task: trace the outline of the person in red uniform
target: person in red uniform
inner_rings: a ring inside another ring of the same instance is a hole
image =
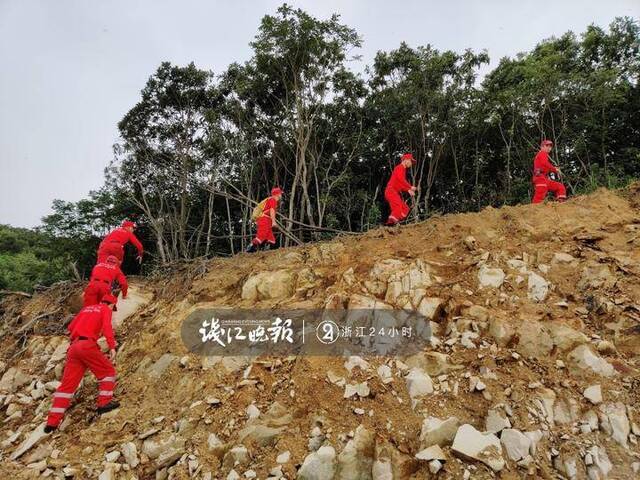
[[[542,140],[540,151],[536,155],[534,159],[533,177],[532,180],[534,187],[534,196],[531,202],[535,204],[543,202],[548,192],[552,192],[557,200],[561,202],[566,199],[566,190],[564,185],[556,180],[560,173],[559,169],[550,162],[549,153],[553,146],[553,142],[549,140]]]
[[[276,225],[276,214],[278,203],[282,196],[283,190],[278,187],[274,187],[271,191],[271,195],[266,201],[261,214],[256,221],[257,227],[257,232],[255,237],[247,248],[247,252],[250,253],[254,252],[263,245],[265,249],[269,249],[271,245],[276,243],[275,237],[273,231],[273,226]]]
[[[411,196],[415,196],[416,187],[407,181],[406,176],[406,171],[414,165],[416,161],[411,153],[404,153],[401,158],[401,162],[395,167],[389,180],[386,186],[384,195],[389,205],[391,211],[385,225],[394,225],[406,218],[410,210],[408,206],[402,197],[401,192],[407,192]]]
[[[99,304],[103,297],[108,294],[112,293],[113,282],[117,281],[122,291],[123,299],[127,299],[128,288],[128,284],[125,276],[120,269],[118,259],[111,254],[104,263],[99,263],[93,267],[89,282],[84,292],[84,306],[94,305]]]
[[[141,263],[143,254],[143,247],[141,243],[133,232],[136,226],[134,222],[128,221],[123,221],[122,226],[110,232],[101,242],[97,253],[98,263],[104,263],[109,255],[113,255],[122,263],[124,256],[124,246],[130,241],[138,251],[137,261]]]
[[[116,343],[112,326],[112,309],[117,299],[109,294],[103,297],[100,304],[84,307],[71,322],[68,327],[71,342],[67,352],[65,364],[60,385],[53,395],[53,402],[48,414],[45,432],[49,433],[57,429],[61,422],[75,392],[87,368],[91,371],[98,380],[97,413],[102,414],[119,407],[119,403],[113,400],[113,394],[116,383],[116,372],[113,364],[116,354]],[[109,350],[109,357],[105,356],[101,351],[97,341],[101,336],[105,337]]]

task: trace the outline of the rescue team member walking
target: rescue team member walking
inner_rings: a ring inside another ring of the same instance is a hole
[[[97,255],[97,259],[98,263],[104,263],[109,255],[113,255],[122,263],[124,256],[124,247],[129,241],[134,245],[138,252],[137,260],[141,264],[143,255],[143,247],[141,243],[133,232],[136,226],[134,222],[128,221],[123,221],[122,226],[112,231],[104,238],[100,244]]]
[[[549,153],[553,146],[553,142],[549,140],[542,140],[540,151],[536,155],[534,159],[533,176],[532,181],[534,185],[534,196],[531,202],[535,204],[543,202],[549,191],[553,193],[556,199],[561,202],[566,199],[566,190],[564,185],[556,180],[560,172],[556,166],[552,164],[549,158]]]
[[[89,282],[84,292],[84,307],[99,304],[104,296],[112,293],[113,282],[117,281],[122,291],[122,298],[126,300],[128,291],[128,284],[125,276],[119,266],[118,260],[114,255],[109,255],[104,263],[99,263],[93,267]]]
[[[273,226],[276,225],[276,213],[278,205],[284,191],[278,187],[274,187],[271,191],[271,195],[255,208],[261,208],[256,219],[257,229],[256,236],[248,247],[246,251],[250,253],[254,252],[263,245],[265,249],[269,249],[272,244],[273,246],[276,242],[273,231]]]
[[[389,205],[391,211],[385,225],[394,225],[406,218],[410,210],[408,206],[402,197],[401,192],[408,192],[411,197],[415,196],[416,187],[410,184],[406,178],[406,171],[414,165],[416,161],[411,153],[404,153],[401,158],[401,162],[395,167],[389,180],[386,186],[384,195]]]
[[[109,294],[103,297],[100,304],[84,307],[72,321],[68,327],[71,343],[68,349],[60,386],[53,395],[53,402],[48,414],[45,432],[49,433],[53,431],[59,426],[75,392],[87,368],[91,371],[98,380],[97,413],[102,414],[119,407],[119,403],[112,399],[116,383],[116,372],[113,364],[116,354],[116,345],[112,325],[112,310],[117,299]],[[100,350],[97,341],[101,336],[105,336],[109,350],[108,359]]]

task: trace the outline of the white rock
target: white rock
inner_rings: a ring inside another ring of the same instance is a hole
[[[429,462],[428,467],[430,472],[435,475],[436,474],[440,471],[442,467],[442,463],[438,460],[433,460]]]
[[[420,441],[420,448],[425,449],[433,445],[445,446],[451,444],[456,434],[460,424],[457,417],[451,417],[445,420],[434,417],[429,417],[424,420],[421,428]]]
[[[139,463],[136,444],[132,442],[128,442],[121,445],[122,454],[126,462],[130,467],[135,468]]]
[[[604,448],[593,445],[588,451],[588,455],[590,455],[593,463],[586,469],[590,480],[598,480],[606,478],[613,468],[613,466]]]
[[[528,298],[536,302],[541,302],[545,300],[548,294],[549,289],[549,285],[547,281],[542,277],[534,272],[530,272],[528,276]]]
[[[247,407],[246,412],[247,416],[249,420],[257,419],[260,415],[260,410],[253,404],[251,404]]]
[[[570,263],[574,261],[575,259],[576,258],[571,255],[563,252],[556,252],[553,257],[552,259],[552,263]]]
[[[429,447],[418,452],[415,456],[416,459],[425,461],[438,460],[446,460],[446,456],[439,445],[436,444]]]
[[[238,480],[241,478],[239,474],[233,469],[227,474],[226,480]]]
[[[628,449],[628,442],[627,442],[630,431],[630,426],[626,411],[624,404],[619,402],[615,403],[609,403],[600,406],[600,425],[601,429],[620,445]]]
[[[41,441],[41,440],[49,435],[44,432],[45,423],[41,423],[36,429],[34,429],[31,433],[22,443],[11,455],[9,458],[12,460],[15,460]]]
[[[452,447],[453,452],[465,458],[480,461],[488,466],[493,470],[497,472],[503,469],[505,465],[505,461],[502,457],[502,450],[500,441],[494,434],[488,433],[482,433],[478,431],[472,426],[468,424],[461,425],[456,434]]]
[[[498,433],[504,429],[511,428],[511,423],[509,419],[498,409],[490,409],[487,414],[485,421],[485,431],[492,433]]]
[[[352,374],[352,370],[357,367],[363,371],[367,371],[371,369],[370,364],[360,357],[358,356],[350,356],[346,362],[345,360],[344,367]]]
[[[425,316],[429,320],[433,320],[439,317],[440,312],[442,311],[443,299],[435,297],[424,297],[421,301],[417,309],[420,314]]]
[[[349,398],[357,394],[358,396],[363,398],[369,396],[370,392],[370,387],[369,389],[368,385],[366,381],[365,382],[354,384],[346,384],[345,387],[344,398]]]
[[[286,464],[290,459],[290,451],[287,451],[283,452],[277,456],[276,461],[279,464]]]
[[[528,437],[518,430],[514,429],[503,429],[500,440],[506,451],[509,458],[514,461],[518,461],[525,458],[530,453],[531,445],[531,441]]]
[[[479,269],[478,275],[478,279],[480,288],[488,287],[493,288],[500,288],[505,280],[505,275],[502,269],[496,268],[491,268],[484,265]]]
[[[430,377],[421,369],[417,367],[413,367],[405,378],[409,395],[412,401],[414,408],[419,398],[433,393],[433,383]]]
[[[523,433],[530,441],[530,454],[535,457],[537,450],[537,446],[539,442],[544,436],[542,430],[537,430],[533,431],[528,431]]]
[[[336,468],[336,456],[334,448],[330,446],[322,446],[317,451],[308,455],[305,458],[302,465],[298,471],[297,478],[301,480],[333,480]]]
[[[602,358],[597,355],[586,345],[581,345],[571,351],[568,357],[573,368],[573,372],[578,374],[582,372],[592,372],[605,377],[610,377],[615,375],[615,371],[612,365]]]
[[[377,372],[379,377],[383,384],[387,384],[392,382],[393,381],[392,372],[391,368],[387,365],[386,364],[382,364],[377,368]]]
[[[110,463],[114,463],[115,462],[120,458],[121,454],[119,451],[116,450],[105,454],[105,460]]]
[[[588,400],[595,405],[599,404],[603,401],[601,387],[598,383],[597,385],[593,385],[585,389],[583,393],[584,397]]]

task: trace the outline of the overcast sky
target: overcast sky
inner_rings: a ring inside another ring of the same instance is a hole
[[[29,227],[38,225],[41,217],[49,213],[52,199],[77,201],[102,185],[103,170],[112,157],[112,144],[117,141],[117,123],[136,102],[147,79],[164,60],[183,65],[193,60],[198,67],[220,73],[230,62],[247,60],[250,54],[249,43],[255,34],[262,15],[274,12],[282,2],[269,0],[138,0],[0,0],[0,223]],[[640,17],[640,0],[395,0],[289,0],[289,4],[303,8],[315,16],[324,17],[336,12],[364,38],[362,63],[370,63],[376,51],[396,48],[403,39],[413,46],[431,44],[440,49],[487,49],[494,66],[501,57],[530,49],[540,40],[572,30],[579,33],[591,23],[606,27],[615,16]],[[362,71],[362,64],[353,67]]]

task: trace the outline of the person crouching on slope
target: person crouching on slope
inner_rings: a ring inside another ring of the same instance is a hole
[[[384,195],[389,205],[391,213],[386,221],[385,225],[394,225],[405,219],[409,213],[410,209],[402,197],[401,192],[408,192],[411,197],[415,196],[416,187],[410,184],[406,178],[406,171],[414,165],[416,161],[411,153],[404,153],[401,158],[401,162],[395,167],[389,180],[386,186]]]
[[[120,268],[118,260],[114,255],[109,255],[104,263],[99,263],[93,267],[89,282],[84,292],[84,302],[83,306],[98,305],[104,296],[112,293],[113,282],[117,281],[122,291],[123,299],[127,299],[128,285],[126,278]]]
[[[102,414],[115,409],[119,407],[119,403],[113,400],[113,394],[116,383],[116,372],[113,364],[116,354],[116,344],[112,324],[112,309],[116,302],[116,298],[109,294],[103,297],[100,304],[84,307],[71,322],[68,327],[71,342],[68,349],[60,386],[53,395],[53,402],[48,414],[45,432],[49,433],[57,429],[61,422],[75,392],[87,368],[91,371],[98,380],[97,413]],[[105,336],[109,350],[108,358],[102,353],[97,341],[101,336]]]
[[[560,170],[556,166],[552,164],[549,158],[549,153],[553,146],[553,142],[549,140],[542,140],[540,151],[536,155],[534,159],[533,176],[532,181],[534,185],[534,196],[531,203],[537,204],[544,201],[549,191],[553,193],[558,201],[562,202],[566,200],[566,190],[564,185],[556,180],[560,174]]]
[[[271,191],[271,196],[264,200],[258,207],[263,204],[262,208],[256,219],[257,229],[256,236],[246,250],[249,253],[255,252],[260,247],[264,245],[265,250],[276,243],[273,231],[273,226],[276,225],[276,213],[278,205],[284,191],[278,187],[274,187]]]
[[[104,263],[108,256],[112,255],[116,257],[121,265],[124,258],[124,247],[129,241],[135,246],[138,252],[137,260],[141,264],[143,255],[143,247],[141,243],[133,232],[136,226],[134,222],[128,221],[123,221],[122,226],[110,232],[101,242],[97,254],[97,263]]]

